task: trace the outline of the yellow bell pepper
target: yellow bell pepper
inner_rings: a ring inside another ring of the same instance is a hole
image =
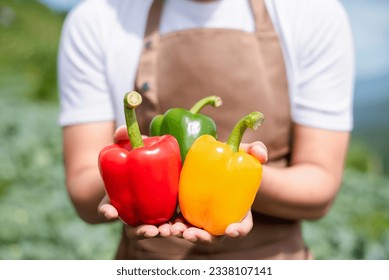
[[[196,227],[201,228],[214,235],[223,235],[227,226],[232,223],[240,222],[252,206],[262,178],[262,165],[256,158],[238,149],[245,130],[249,127],[255,130],[264,120],[263,114],[259,112],[252,112],[237,123],[226,143],[219,142],[213,136],[207,135],[200,136],[193,144],[189,150],[181,172],[179,186],[179,204],[182,214],[187,221]]]

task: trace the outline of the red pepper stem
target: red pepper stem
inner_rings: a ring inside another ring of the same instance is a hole
[[[238,122],[233,129],[227,141],[227,143],[231,148],[234,152],[238,152],[239,148],[243,135],[247,128],[251,128],[251,129],[255,130],[262,124],[264,120],[264,115],[261,113],[256,111],[247,115],[238,121]]]
[[[136,115],[135,110],[142,102],[142,98],[139,93],[135,91],[131,91],[126,94],[124,98],[124,110],[128,134],[131,145],[133,149],[139,148],[144,146],[144,144],[138,124]]]
[[[190,110],[190,112],[194,114],[198,114],[202,109],[204,107],[207,105],[210,105],[214,107],[220,107],[218,106],[222,105],[222,101],[220,97],[216,96],[207,96],[209,97],[205,97],[198,101]]]

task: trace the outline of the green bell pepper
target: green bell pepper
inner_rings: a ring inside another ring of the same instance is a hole
[[[221,97],[216,96],[209,96],[200,100],[189,110],[181,108],[173,108],[166,111],[164,115],[156,115],[152,120],[150,124],[150,136],[160,136],[169,134],[175,137],[179,143],[182,162],[184,162],[187,152],[195,140],[200,136],[206,134],[214,136],[216,139],[216,123],[209,117],[200,113],[203,107],[210,105],[214,107],[219,107],[222,103]]]

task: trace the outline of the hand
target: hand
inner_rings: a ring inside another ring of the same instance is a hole
[[[113,221],[118,219],[118,212],[117,210],[114,206],[110,204],[110,200],[108,196],[106,194],[98,206],[98,212],[101,217],[102,217],[107,221]]]
[[[124,125],[123,125],[119,127],[115,130],[113,137],[114,143],[117,143],[123,141],[128,141],[129,139],[126,126]]]
[[[129,140],[128,135],[127,129],[125,125],[122,125],[115,130],[113,138],[115,144],[116,143],[123,141],[127,141]],[[149,136],[142,135],[143,140]]]
[[[248,143],[243,143],[240,145],[240,149],[241,148],[247,152],[249,154],[250,154],[256,158],[263,164],[267,162],[268,158],[268,153],[267,148],[263,143],[259,141],[254,141],[256,142]]]
[[[171,224],[169,223],[165,223],[163,224],[158,226],[152,225],[140,225],[136,227],[132,227],[127,225],[125,225],[125,231],[127,236],[131,239],[135,239],[140,240],[149,238],[162,237],[166,237],[171,236]]]
[[[173,224],[166,223],[157,227],[153,225],[142,225],[135,227],[126,226],[126,234],[131,238],[135,238],[140,239],[156,237],[166,237],[172,235],[182,238],[192,242],[209,243],[215,242],[222,237],[215,236],[204,230],[193,226],[187,223],[181,216],[175,220]],[[252,230],[253,223],[251,211],[249,211],[240,223],[234,223],[229,225],[226,229],[224,236],[233,237],[241,237],[246,235]],[[268,157],[266,146],[261,142],[257,141],[252,143],[242,143],[241,148],[258,159],[261,163],[265,163]],[[117,210],[109,203],[109,199],[105,196],[99,207],[99,211],[106,219],[110,220],[118,218]],[[125,126],[121,126],[114,132],[114,142],[116,143],[122,141],[129,140]]]
[[[248,212],[241,222],[237,223],[233,223],[228,226],[225,231],[225,235],[221,236],[215,236],[204,230],[193,226],[186,222],[184,218],[182,217],[177,218],[171,227],[171,234],[177,237],[183,238],[194,243],[198,243],[211,244],[216,242],[226,236],[234,238],[246,236],[251,230],[253,226],[253,221],[251,211]]]
[[[132,227],[125,224],[125,230],[128,237],[134,239],[141,239],[157,237],[166,237],[171,235],[171,223],[166,223],[159,226],[149,225],[140,225],[136,227]],[[119,219],[118,212],[114,206],[110,204],[110,201],[107,194],[100,203],[98,209],[99,214],[107,221],[113,221]]]

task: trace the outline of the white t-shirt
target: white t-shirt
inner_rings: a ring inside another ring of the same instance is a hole
[[[153,0],[85,0],[70,12],[63,26],[59,56],[59,77],[61,110],[58,123],[63,126],[82,123],[114,120],[118,126],[124,124],[123,105],[123,95],[133,89],[148,12]],[[318,128],[346,131],[351,131],[353,124],[352,113],[354,78],[354,58],[352,34],[346,13],[340,3],[335,0],[266,0],[267,8],[280,39],[286,66],[288,80],[292,119],[295,123]],[[162,16],[160,30],[161,34],[182,29],[211,27],[241,29],[250,32],[254,31],[254,20],[248,0],[221,0],[201,3],[191,0],[167,0]]]

